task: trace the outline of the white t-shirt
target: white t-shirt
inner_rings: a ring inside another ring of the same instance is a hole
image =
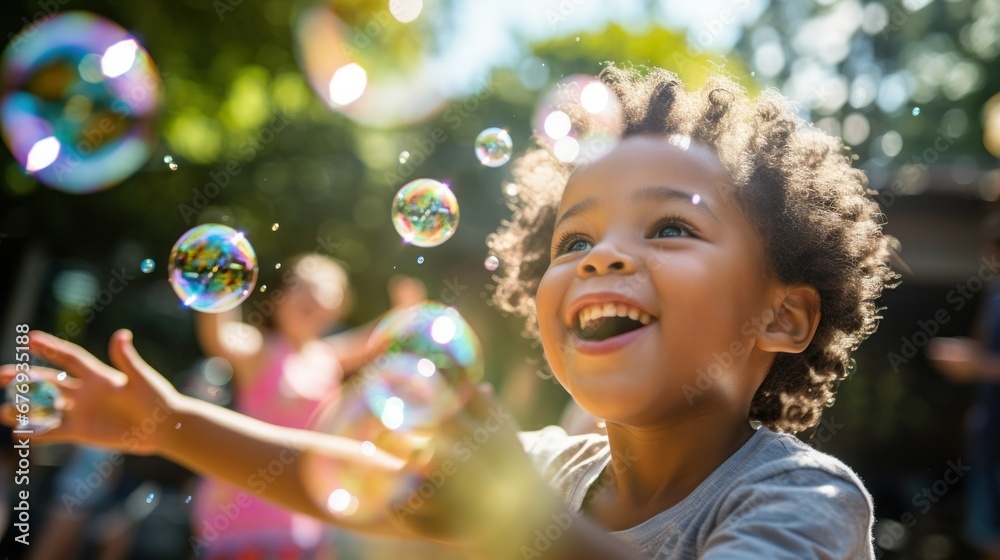
[[[761,428],[681,502],[630,529],[609,533],[654,560],[806,559],[873,559],[872,537],[873,503],[858,476],[839,460],[805,445],[796,437]],[[521,432],[521,441],[536,467],[573,512],[579,512],[588,491],[613,459],[607,436],[592,434],[569,436],[562,428],[551,426],[536,432]],[[627,468],[630,457],[615,457],[613,468]]]

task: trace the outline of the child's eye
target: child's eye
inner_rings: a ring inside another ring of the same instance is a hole
[[[557,256],[567,253],[577,252],[586,250],[590,247],[590,243],[585,239],[575,234],[565,234],[555,246],[554,254]]]
[[[656,238],[687,237],[693,237],[692,228],[678,218],[667,218],[660,221],[657,226],[653,229],[651,237]]]

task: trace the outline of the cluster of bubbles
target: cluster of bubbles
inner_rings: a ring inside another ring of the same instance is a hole
[[[431,179],[422,178],[409,182],[398,191],[392,204],[392,223],[404,242],[421,247],[432,247],[440,245],[449,239],[454,233],[458,225],[459,217],[459,209],[456,197],[447,184]]]
[[[70,193],[90,193],[119,183],[139,169],[151,155],[155,138],[155,117],[160,104],[160,78],[149,54],[129,32],[111,21],[88,12],[66,12],[27,27],[14,37],[4,51],[0,62],[2,134],[4,142],[24,169],[47,186]]]
[[[430,452],[436,429],[459,411],[470,399],[483,375],[482,353],[478,339],[464,318],[453,308],[436,303],[428,302],[390,313],[375,326],[369,345],[380,353],[359,374],[360,383],[350,384],[334,399],[321,406],[312,423],[313,430],[349,438],[358,449],[347,450],[347,457],[359,451],[369,459],[363,467],[349,460],[339,460],[337,451],[303,460],[304,479],[321,506],[332,514],[358,522],[368,522],[390,514],[392,501],[423,480],[419,469],[425,462],[420,459]]]
[[[233,309],[248,297],[258,277],[258,268],[255,251],[243,233],[224,225],[216,224],[206,224],[194,227],[182,235],[172,248],[168,262],[169,280],[175,292],[185,305],[202,312],[218,313]]]
[[[163,159],[164,163],[166,163],[171,171],[176,171],[178,168],[178,164],[175,163],[172,156],[166,155]]]
[[[30,377],[27,381],[19,382],[15,379],[6,387],[6,400],[16,407],[20,403],[27,404],[27,412],[22,415],[19,410],[17,419],[22,428],[30,430],[37,434],[42,433],[58,426],[61,421],[61,413],[55,404],[62,394],[56,385],[49,381]]]
[[[573,75],[561,80],[542,97],[533,117],[533,125],[545,145],[557,159],[565,163],[584,162],[598,157],[612,148],[622,129],[622,110],[619,100],[606,85],[596,78],[586,75]]]

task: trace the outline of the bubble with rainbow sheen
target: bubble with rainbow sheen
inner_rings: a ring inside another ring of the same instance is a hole
[[[482,352],[478,337],[456,309],[435,302],[425,302],[389,313],[375,326],[368,345],[381,353],[363,368],[362,377],[368,381],[363,388],[364,395],[374,414],[388,429],[430,428],[450,418],[468,402],[483,376]]]
[[[423,178],[409,182],[398,191],[394,199],[392,209],[392,220],[395,228],[404,242],[423,247],[432,247],[440,245],[449,239],[457,229],[459,218],[459,208],[456,197],[447,185],[436,180]]]
[[[61,412],[56,407],[56,402],[61,396],[60,390],[54,383],[42,379],[32,378],[19,382],[16,378],[6,387],[6,401],[16,406],[20,403],[27,403],[28,411],[24,416],[18,415],[19,428],[32,430],[37,434],[42,433],[58,426],[61,422]]]
[[[253,289],[258,275],[258,266],[255,251],[243,233],[221,224],[207,224],[194,227],[180,237],[173,247],[168,260],[168,278],[175,292],[185,305],[198,311],[212,313],[223,312],[234,308],[247,298]]]
[[[512,140],[509,134],[506,130],[496,127],[491,127],[482,131],[477,137],[475,141],[475,152],[478,159],[482,165],[489,167],[500,167],[510,160],[513,147]]]
[[[532,122],[544,144],[556,158],[565,163],[582,163],[593,160],[610,150],[615,144],[623,128],[623,121],[621,105],[615,94],[601,81],[589,75],[577,74],[562,79],[544,94],[536,108]]]
[[[25,28],[8,43],[0,61],[0,129],[5,143],[25,171],[52,188],[74,194],[91,193],[120,183],[138,170],[152,154],[156,136],[155,121],[161,98],[161,80],[152,59],[136,38],[114,22],[88,12],[73,11],[57,15]]]
[[[327,452],[303,455],[299,462],[300,474],[309,495],[314,497],[322,509],[345,522],[362,524],[391,519],[393,502],[424,481],[413,459],[429,452],[432,435],[428,432],[392,430],[386,427],[374,414],[366,401],[358,391],[357,384],[348,384],[339,394],[319,405],[310,422],[309,430],[341,437],[338,447]]]

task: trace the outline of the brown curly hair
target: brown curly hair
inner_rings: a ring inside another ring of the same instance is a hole
[[[728,77],[716,76],[695,92],[686,91],[677,75],[666,70],[625,68],[608,65],[599,76],[622,103],[624,137],[651,134],[663,135],[682,134],[713,149],[731,175],[735,200],[759,231],[770,275],[781,283],[815,286],[821,297],[821,318],[815,335],[805,352],[780,354],[751,402],[750,417],[774,430],[795,433],[818,424],[824,407],[832,404],[838,385],[854,369],[850,353],[876,329],[881,309],[875,302],[897,276],[888,266],[892,239],[881,232],[884,216],[868,190],[866,174],[854,168],[841,140],[821,131],[797,116],[791,101],[772,89],[751,100],[745,89]],[[513,168],[514,181],[505,189],[513,216],[487,239],[489,247],[504,265],[495,290],[494,303],[501,311],[520,315],[527,320],[526,336],[538,336],[535,296],[541,277],[550,265],[549,248],[561,194],[572,169],[541,148],[534,148],[520,158]]]

